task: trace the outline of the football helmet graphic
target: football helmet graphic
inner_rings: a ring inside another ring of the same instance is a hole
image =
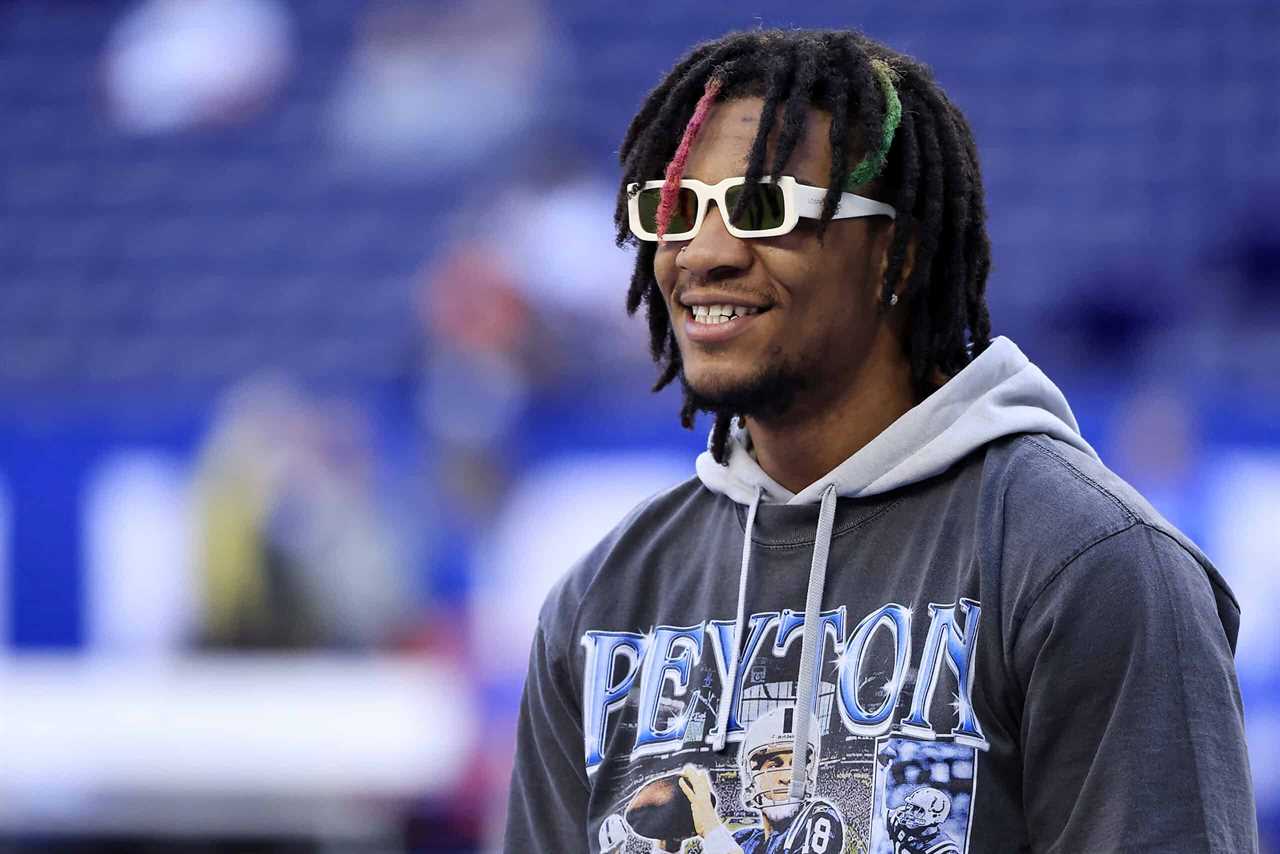
[[[627,841],[628,834],[625,822],[620,815],[614,814],[607,816],[600,828],[598,836],[600,849],[603,854],[617,854],[623,850]]]
[[[906,797],[900,819],[904,825],[911,828],[919,828],[938,825],[945,821],[950,813],[951,805],[950,798],[940,790],[932,787],[924,786],[914,790]]]
[[[757,718],[748,728],[739,749],[738,763],[742,782],[742,802],[745,808],[759,810],[774,823],[795,815],[804,802],[790,798],[789,788],[792,772],[795,726],[793,706],[779,706]],[[806,791],[811,793],[815,790],[818,776],[818,742],[811,727],[807,740]]]

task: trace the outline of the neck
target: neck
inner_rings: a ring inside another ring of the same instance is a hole
[[[871,441],[916,403],[909,366],[895,340],[891,348],[878,347],[833,397],[831,390],[814,389],[811,397],[823,396],[821,405],[799,401],[782,417],[765,419],[748,417],[746,421],[760,467],[775,481],[793,493],[799,492],[832,470]]]

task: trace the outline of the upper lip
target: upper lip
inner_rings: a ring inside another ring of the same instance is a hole
[[[686,307],[718,305],[728,305],[741,306],[763,310],[769,308],[770,304],[739,295],[710,290],[700,290],[695,292],[683,292],[677,296],[677,302]]]

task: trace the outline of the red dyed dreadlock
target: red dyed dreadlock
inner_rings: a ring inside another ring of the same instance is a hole
[[[720,78],[713,77],[707,81],[703,94],[697,103],[693,114],[687,124],[683,136],[675,153],[666,170],[657,217],[657,232],[659,239],[665,235],[678,196],[679,186],[690,149],[721,87]]]

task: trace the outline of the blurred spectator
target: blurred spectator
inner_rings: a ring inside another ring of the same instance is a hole
[[[311,401],[286,382],[277,379],[248,382],[232,392],[199,457],[197,491],[202,533],[200,560],[206,586],[204,642],[210,646],[283,648],[385,646],[405,631],[410,606],[404,567],[395,537],[379,509],[372,482],[370,437],[360,415],[348,408]]]
[[[587,151],[567,128],[549,128],[520,155],[517,174],[502,187],[496,198],[492,187],[471,193],[466,205],[475,212],[465,223],[469,228],[483,227],[510,263],[518,269],[532,300],[551,309],[586,314],[613,327],[629,329],[638,325],[625,321],[624,300],[634,261],[634,250],[616,248],[614,218],[617,188],[614,176],[604,171],[613,165]]]
[[[489,518],[505,490],[512,455],[503,450],[517,428],[534,384],[549,373],[546,361],[555,357],[551,349],[539,347],[535,313],[512,270],[495,247],[481,241],[461,242],[439,262],[421,272],[417,306],[425,346],[422,391],[418,403],[420,422],[440,464],[444,490],[472,517]]]
[[[1137,488],[1161,513],[1199,543],[1203,543],[1202,531],[1197,523],[1203,516],[1203,484],[1197,463],[1204,458],[1199,427],[1190,402],[1174,387],[1152,387],[1140,391],[1122,402],[1108,433],[1113,436],[1113,468]]]
[[[147,134],[177,131],[196,126],[230,123],[247,119],[261,110],[287,77],[292,60],[290,24],[285,8],[276,0],[145,0],[119,21],[109,39],[103,64],[108,109],[119,126],[134,133]]]
[[[537,117],[541,83],[547,53],[545,12],[538,0],[481,0],[431,5],[384,0],[371,6],[358,28],[357,43],[331,106],[331,132],[335,143],[353,165],[369,171],[416,169],[425,172],[444,172],[485,161],[498,146],[522,138]]]
[[[499,190],[489,187],[470,193],[460,228],[482,229],[511,270],[517,271],[516,281],[566,354],[561,379],[600,386],[627,376],[647,385],[654,369],[648,355],[647,329],[625,313],[625,295],[634,265],[634,249],[616,247],[613,220],[617,189],[613,179],[592,168],[593,159],[565,128],[549,128],[520,154],[516,174]]]

